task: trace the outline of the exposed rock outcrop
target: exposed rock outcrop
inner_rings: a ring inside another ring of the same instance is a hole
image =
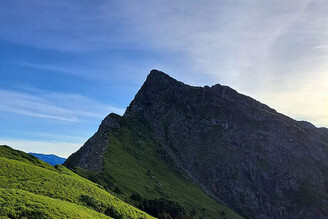
[[[104,119],[99,127],[97,132],[89,139],[87,141],[79,150],[71,155],[66,161],[64,165],[71,168],[75,166],[81,167],[87,169],[94,171],[101,171],[103,166],[103,156],[108,146],[109,140],[105,137],[109,133],[114,132],[120,128],[119,119],[120,121],[120,116],[113,113],[111,113]]]
[[[156,139],[179,167],[188,173],[205,191],[216,199],[243,215],[250,218],[328,218],[328,131],[324,128],[318,128],[307,122],[299,122],[279,113],[267,106],[226,86],[222,86],[218,84],[211,87],[193,87],[182,83],[157,70],[152,70],[146,81],[127,109],[123,117],[128,120],[141,116],[149,124]],[[95,135],[87,141],[85,145],[68,159],[67,166],[78,166],[98,171],[102,163],[102,154],[106,149],[107,142],[104,134],[120,128],[118,121],[113,119],[106,122],[106,118]]]

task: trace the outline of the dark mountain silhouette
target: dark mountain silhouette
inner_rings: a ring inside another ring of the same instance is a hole
[[[196,205],[203,205],[204,201],[187,195],[181,198],[184,193],[192,193],[191,189],[183,190],[173,179],[174,173],[179,173],[184,180],[192,181],[208,195],[242,215],[249,218],[327,218],[328,212],[328,129],[318,128],[307,122],[299,122],[279,113],[267,106],[226,86],[219,85],[200,87],[186,85],[157,70],[153,70],[122,117],[114,114],[108,115],[101,124],[97,133],[88,140],[82,148],[68,158],[64,165],[87,177],[112,189],[118,188],[124,192],[136,192],[146,199],[162,197],[179,202],[183,207],[184,200],[198,212],[203,211]],[[221,208],[212,204],[205,212],[213,210],[209,214],[203,213],[204,218],[225,217],[225,213],[218,216],[213,208]],[[178,195],[174,196],[169,188],[175,190]],[[157,180],[154,187],[152,180]],[[144,186],[139,186],[139,180]]]

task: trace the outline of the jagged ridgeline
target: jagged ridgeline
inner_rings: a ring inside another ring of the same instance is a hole
[[[124,200],[157,217],[164,218],[192,217],[209,218],[238,218],[237,214],[250,218],[327,218],[328,211],[328,129],[318,128],[307,122],[299,122],[281,114],[267,106],[228,87],[219,85],[200,87],[186,85],[157,70],[153,70],[122,117],[111,113],[104,119],[96,133],[86,142],[82,148],[68,158],[64,164],[79,174],[102,185],[106,189],[113,192]]]
[[[0,218],[29,218],[33,219],[38,218],[136,218],[154,218],[130,205],[125,203],[104,190],[94,183],[77,175],[61,165],[52,166],[40,160],[33,156],[20,151],[15,150],[7,146],[0,146]]]

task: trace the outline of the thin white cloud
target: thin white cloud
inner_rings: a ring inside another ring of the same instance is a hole
[[[53,72],[65,75],[70,75],[75,76],[80,78],[89,79],[99,82],[99,81],[109,83],[107,84],[112,84],[118,81],[122,81],[121,87],[125,86],[129,89],[129,86],[126,86],[126,82],[130,83],[134,83],[137,81],[142,83],[144,79],[139,76],[141,75],[144,77],[146,73],[150,71],[153,67],[150,63],[147,63],[148,68],[144,66],[144,62],[136,63],[132,63],[128,60],[122,61],[125,63],[115,62],[110,58],[106,57],[102,57],[94,61],[88,61],[80,60],[79,64],[74,64],[69,62],[65,64],[56,62],[52,63],[48,63],[23,61],[14,62],[11,64],[26,68],[38,70],[39,74],[46,74],[49,72]],[[136,69],[139,69],[138,74],[136,73]],[[115,81],[112,79],[115,78]]]
[[[132,22],[142,36],[148,39],[149,44],[166,51],[179,51],[188,57],[187,62],[183,63],[188,69],[181,73],[173,72],[182,80],[199,84],[200,79],[207,77],[207,83],[212,84],[217,82],[231,86],[239,91],[250,95],[295,118],[310,120],[320,126],[328,126],[326,104],[328,100],[326,94],[328,89],[327,74],[328,51],[324,50],[328,37],[328,16],[325,12],[328,8],[326,1],[316,0],[296,1],[209,1],[205,4],[198,1],[179,1],[172,5],[169,1],[156,1],[133,4],[123,4],[133,20]],[[314,50],[323,49],[319,52]]]
[[[328,47],[328,45],[319,45],[321,46],[317,46],[313,47],[314,50],[319,49],[327,49]]]
[[[66,74],[74,75],[78,75],[79,72],[81,72],[81,70],[71,70],[67,67],[62,67],[49,65],[41,64],[32,63],[24,62],[17,62],[19,63],[15,63],[20,66],[27,67],[35,69],[50,71],[58,72]]]
[[[121,48],[129,45],[131,37],[129,33],[129,28],[123,25],[124,21],[116,10],[116,3],[107,1],[89,2],[71,2],[59,0],[54,3],[46,2],[39,0],[28,2],[14,0],[0,3],[0,20],[8,22],[0,22],[0,38],[10,41],[22,43],[38,47],[63,51],[89,51],[107,48]],[[105,12],[102,7],[106,2],[107,10]]]
[[[119,108],[103,104],[92,100],[86,97],[76,94],[59,93],[46,91],[43,90],[31,89],[30,92],[23,92],[7,90],[0,90],[0,111],[3,111],[20,114],[34,117],[71,122],[82,122],[89,119],[101,119],[110,112],[114,112],[119,114],[123,114],[124,110]]]
[[[326,124],[327,111],[317,103],[328,101],[317,93],[327,93],[328,86],[324,79],[327,75],[328,51],[326,47],[328,43],[328,3],[323,0],[278,1],[228,0],[219,1],[211,0],[205,2],[194,0],[173,2],[169,0],[155,1],[104,1],[76,3],[61,0],[51,3],[41,1],[25,2],[12,0],[0,3],[0,20],[8,22],[0,22],[0,38],[33,46],[62,51],[87,52],[95,50],[109,50],[115,48],[139,48],[169,54],[173,57],[179,57],[178,62],[173,65],[166,60],[159,60],[158,65],[172,75],[185,82],[199,85],[219,83],[225,84],[254,97],[296,118],[301,116],[309,120],[315,118],[315,124]],[[35,65],[31,67],[68,73],[73,71],[53,66]],[[294,101],[301,95],[306,106],[316,106],[312,113]],[[75,120],[71,114],[66,119]],[[316,86],[316,91],[307,89]],[[117,72],[123,72],[122,68],[117,68]],[[284,100],[278,101],[283,96]]]
[[[27,136],[29,140],[34,140],[50,142],[56,141],[63,142],[72,143],[81,142],[85,142],[87,138],[89,138],[93,133],[94,132],[89,133],[84,136],[83,135],[82,133],[85,133],[85,131],[78,132],[78,135],[67,135],[70,133],[65,132],[62,134],[56,134],[52,132],[39,132],[41,131],[36,132],[32,130],[25,130],[21,131],[17,130],[16,133],[20,135]],[[22,138],[25,139],[25,137]],[[1,136],[0,138],[1,140]]]

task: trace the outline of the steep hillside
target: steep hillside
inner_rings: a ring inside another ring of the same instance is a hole
[[[60,165],[54,167],[26,153],[14,150],[7,146],[0,146],[0,216],[12,218],[20,218],[24,217],[31,218],[121,218],[153,218],[143,212],[125,203],[107,192],[95,184],[77,175],[64,167]]]
[[[51,165],[63,164],[66,160],[65,158],[59,157],[55,155],[51,154],[47,154],[33,153],[29,153],[29,154],[34,156],[43,161]]]
[[[249,97],[243,95],[228,87],[217,84],[211,87],[192,87],[175,80],[162,72],[153,70],[122,117],[112,114],[105,118],[96,134],[87,141],[83,147],[69,158],[64,164],[71,168],[78,166],[77,172],[118,192],[130,202],[137,196],[133,193],[139,193],[137,204],[142,207],[142,199],[150,200],[159,197],[176,201],[188,210],[202,214],[206,218],[227,217],[227,210],[221,210],[221,206],[201,193],[199,188],[215,199],[247,218],[325,218],[328,214],[328,142],[327,129],[319,129],[309,123],[296,121]]]
[[[185,173],[175,166],[174,162],[161,146],[152,136],[151,131],[146,122],[140,118],[126,120],[126,119],[114,114],[111,114],[104,119],[97,133],[89,140],[81,150],[71,156],[64,165],[71,167],[75,167],[75,171],[81,175],[104,186],[107,189],[114,191],[121,198],[156,216],[161,212],[169,213],[174,218],[180,214],[186,216],[180,218],[190,218],[185,215],[197,215],[203,218],[241,218],[229,209],[221,205],[208,196],[195,184],[190,179]],[[93,158],[99,155],[103,158],[103,167],[102,171],[96,171],[99,166]],[[163,202],[162,206],[158,211],[154,210],[154,206],[159,205],[158,201],[161,197]],[[81,166],[86,169],[76,168],[75,162],[81,162]],[[83,157],[83,160],[79,159],[75,160],[73,159]],[[170,200],[176,203],[170,204]]]

